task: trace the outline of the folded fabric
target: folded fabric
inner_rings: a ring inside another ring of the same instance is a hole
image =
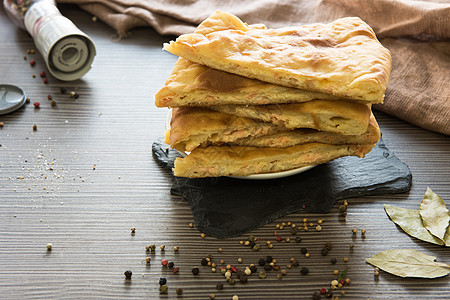
[[[427,129],[450,135],[450,86],[448,85],[450,64],[448,57],[450,49],[450,5],[447,0],[430,0],[426,1],[404,0],[313,0],[272,1],[200,0],[194,2],[178,0],[149,0],[135,1],[113,0],[57,0],[58,3],[74,3],[98,17],[117,30],[120,36],[125,36],[133,27],[152,26],[161,34],[169,34],[178,35],[193,32],[197,25],[218,9],[232,13],[249,23],[265,23],[268,27],[275,28],[320,22],[330,22],[340,17],[358,16],[372,27],[383,45],[390,50],[393,60],[391,76],[383,105],[374,105],[375,108]]]
[[[359,18],[342,18],[327,24],[318,23],[296,27],[288,27],[277,29],[252,29],[242,22],[240,30],[223,30],[223,26],[213,27],[217,23],[235,23],[239,21],[229,13],[217,11],[204,21],[212,30],[207,34],[196,33],[182,35],[174,41],[164,44],[164,49],[174,54],[215,69],[284,86],[321,92],[345,98],[368,101],[374,103],[381,103],[387,86],[391,67],[391,57],[389,51],[379,43],[372,29]]]

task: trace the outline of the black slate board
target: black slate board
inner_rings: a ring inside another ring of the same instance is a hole
[[[303,173],[283,178],[266,180],[255,180],[237,179],[226,177],[191,179],[173,176],[172,170],[174,159],[179,156],[179,153],[160,141],[154,142],[152,146],[153,155],[160,165],[164,167],[172,176],[173,183],[171,193],[183,197],[190,203],[196,227],[205,234],[219,238],[226,238],[240,235],[255,229],[285,215],[296,212],[303,209],[309,212],[320,213],[326,213],[330,211],[337,200],[347,198],[362,196],[399,193],[408,192],[411,186],[412,176],[408,166],[399,160],[380,140],[375,148],[363,159],[355,157],[344,157],[315,167]]]

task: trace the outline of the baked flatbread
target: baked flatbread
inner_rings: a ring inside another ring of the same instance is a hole
[[[340,98],[332,95],[273,84],[213,69],[187,60],[183,58],[179,58],[164,86],[159,90],[155,96],[155,106],[160,107],[203,106],[213,105],[238,104],[247,104],[254,105],[303,102],[318,99],[335,100]]]
[[[258,136],[243,138],[234,141],[230,144],[243,146],[262,147],[286,147],[315,142],[335,145],[352,144],[374,144],[378,142],[380,138],[380,130],[375,118],[372,114],[367,131],[361,135],[343,135],[326,132],[322,132],[310,129],[298,129],[289,131],[285,131],[270,135]]]
[[[221,113],[204,108],[196,107],[173,108],[171,117],[169,143],[171,147],[182,152],[187,151],[191,151],[197,147],[213,144],[220,144],[234,141],[238,139],[242,138],[272,134],[286,130],[285,128],[269,123],[262,122],[251,119]]]
[[[317,143],[310,143],[306,144],[284,148],[264,148],[254,147],[232,146],[225,145],[221,146],[213,146],[202,148],[197,148],[184,158],[176,158],[174,165],[174,175],[180,177],[198,178],[203,177],[236,176],[242,176],[256,174],[279,172],[310,165],[314,165],[327,162],[340,157],[352,155],[362,157],[372,149],[375,145],[333,145]]]
[[[217,11],[204,22],[203,27],[209,27],[208,34],[197,33],[181,35],[177,40],[164,45],[165,50],[194,62],[227,72],[276,84],[303,89],[317,91],[345,98],[363,100],[373,103],[381,103],[388,83],[391,66],[390,52],[379,43],[372,29],[367,24],[357,17],[342,18],[328,24],[313,24],[296,27],[273,29],[251,29],[244,23],[239,24],[239,29],[231,29],[223,30],[223,25],[218,26],[218,31],[214,31],[216,24],[236,23],[236,17],[224,12]]]
[[[314,100],[309,102],[290,104],[256,105],[227,105],[209,106],[208,108],[224,113],[258,120],[271,123],[291,129],[300,128],[308,128],[347,135],[359,135],[366,132],[371,114],[371,104],[366,104],[354,103],[350,101],[340,100],[331,101],[327,100]]]

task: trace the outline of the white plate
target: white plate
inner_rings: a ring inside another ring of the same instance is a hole
[[[227,177],[239,179],[257,180],[261,180],[274,179],[286,177],[298,174],[306,171],[316,166],[317,165],[311,165],[290,170],[272,173],[255,174],[251,175],[241,176],[227,176]],[[172,114],[172,110],[170,108],[167,116],[166,119],[166,130],[170,129],[170,123]],[[189,154],[187,153],[182,153],[178,151],[181,155],[185,156]]]

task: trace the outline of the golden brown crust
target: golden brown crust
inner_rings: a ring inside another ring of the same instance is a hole
[[[203,108],[197,107],[182,107],[173,109],[170,128],[170,146],[180,151],[191,151],[197,147],[202,146],[206,146],[213,143],[220,144],[234,141],[241,138],[271,134],[285,130],[284,128],[268,123],[260,122],[252,119],[229,115]]]
[[[340,157],[350,155],[362,157],[372,149],[375,145],[332,145],[316,143],[311,143],[284,148],[267,148],[235,146],[212,146],[204,148],[197,148],[184,158],[176,158],[174,166],[174,176],[195,178],[204,177],[233,176],[242,176],[254,174],[273,173],[327,162]]]
[[[372,114],[367,131],[361,135],[343,135],[327,132],[322,132],[310,129],[298,129],[290,131],[285,131],[269,135],[250,137],[239,139],[231,143],[231,144],[235,145],[257,147],[286,147],[315,142],[335,145],[344,144],[374,144],[378,142],[380,138],[380,131],[375,117]]]
[[[265,104],[288,103],[304,102],[316,99],[337,100],[339,98],[332,95],[289,87],[282,86],[244,77],[237,75],[213,69],[187,60],[183,58],[179,58],[165,84],[155,95],[155,106],[160,107],[203,106],[215,105],[240,104],[260,105]]]
[[[308,128],[347,135],[358,135],[363,134],[367,130],[371,113],[371,104],[361,104],[343,100],[336,100],[332,101],[324,100],[314,100],[309,102],[290,104],[258,105],[227,105],[209,106],[209,108],[223,113],[245,117],[271,123],[291,129],[300,128]]]
[[[165,50],[190,60],[213,68],[251,78],[295,88],[317,91],[345,98],[364,100],[373,103],[381,102],[387,85],[391,66],[390,52],[379,43],[372,29],[358,17],[341,18],[329,24],[314,24],[298,27],[275,29],[250,29],[244,23],[240,24],[240,29],[224,30],[222,25],[217,31],[211,31],[206,35],[198,33],[181,35],[176,41],[164,45]],[[231,19],[236,23],[235,16],[222,12],[217,12],[208,19],[214,19],[221,23],[227,23]]]

